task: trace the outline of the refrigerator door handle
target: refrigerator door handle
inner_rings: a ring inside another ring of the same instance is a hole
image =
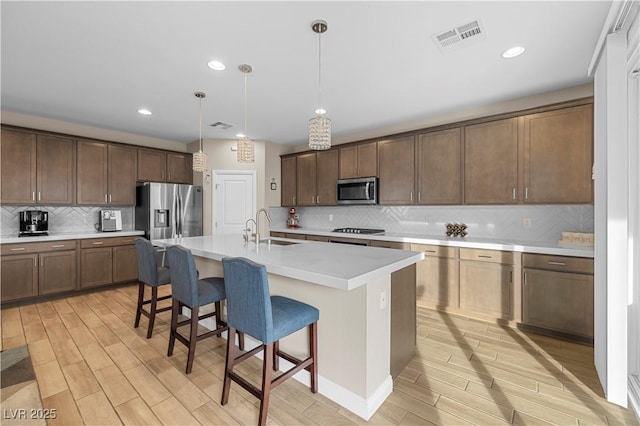
[[[178,208],[177,212],[178,220],[177,231],[179,239],[180,238],[182,238],[183,234],[183,215],[182,198],[179,192],[180,191],[176,191],[177,195]]]

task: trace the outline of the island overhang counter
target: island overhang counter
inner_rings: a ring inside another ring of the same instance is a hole
[[[154,245],[164,247],[177,244],[191,250],[201,276],[223,276],[221,260],[225,257],[244,257],[266,266],[271,294],[287,296],[315,306],[321,311],[318,326],[318,392],[368,421],[392,391],[393,386],[390,371],[392,274],[405,268],[410,268],[425,257],[423,253],[383,248],[366,247],[318,242],[306,242],[290,245],[243,243],[240,235],[222,235],[154,240]],[[306,356],[308,335],[302,330],[281,341],[281,347],[293,355]],[[307,385],[309,381],[308,372],[302,371],[293,377]],[[414,299],[407,309],[416,309]],[[283,370],[290,365],[281,359]]]

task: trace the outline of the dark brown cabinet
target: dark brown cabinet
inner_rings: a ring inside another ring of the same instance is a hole
[[[338,150],[321,151],[323,152],[301,154],[297,156],[297,206],[332,205],[336,205],[336,188],[338,176]]]
[[[73,204],[74,200],[75,170],[75,140],[72,139],[3,128],[1,141],[2,203],[23,204]]]
[[[296,174],[297,188],[297,206],[311,206],[316,204],[315,200],[316,196],[316,178],[317,174],[316,157],[315,153],[297,155],[297,170]]]
[[[137,279],[137,260],[133,237],[114,237],[110,238],[90,239],[81,241],[80,288],[87,288],[111,284],[117,282],[133,281]]]
[[[370,177],[377,176],[377,142],[370,142],[339,148],[339,178],[342,179],[364,177]]]
[[[136,153],[135,149],[117,145],[111,145],[100,142],[84,141],[78,141],[78,177],[77,204],[82,205],[135,205]]]
[[[523,116],[522,120],[524,136],[524,178],[524,203],[591,203],[593,199],[593,181],[591,177],[593,158],[592,104]]]
[[[166,163],[167,165],[167,182],[187,184],[193,184],[192,158],[192,154],[167,153]]]
[[[297,159],[294,155],[289,157],[283,157],[281,160],[281,178],[282,182],[281,189],[281,207],[289,207],[296,206],[297,180]]]
[[[379,203],[385,205],[410,205],[415,204],[414,186],[415,182],[415,149],[414,136],[388,140],[378,142],[379,182]]]
[[[168,152],[164,151],[148,149],[137,149],[137,180],[141,182],[166,182],[173,183],[192,184],[193,180],[192,163],[192,154]]]
[[[518,170],[518,127],[517,118],[501,120],[464,127],[464,204],[517,204]]]
[[[523,323],[535,326],[589,338],[593,338],[594,320],[594,299],[593,260],[584,258],[573,258],[558,256],[531,254],[524,253],[523,258]]]
[[[462,204],[462,132],[461,128],[457,128],[442,131],[422,134],[418,136],[417,143],[417,205],[453,205]]]
[[[459,268],[458,261],[458,249],[453,247],[417,244],[411,244],[411,250],[424,252],[425,259],[416,264],[416,301],[418,305],[429,307],[434,307],[445,310],[448,308],[458,309]]]
[[[6,302],[28,298],[40,295],[46,295],[68,291],[76,289],[76,273],[77,269],[76,252],[76,241],[55,241],[39,243],[15,244],[5,244],[1,246],[2,277],[2,303]]]

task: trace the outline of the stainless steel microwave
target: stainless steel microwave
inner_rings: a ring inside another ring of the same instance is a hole
[[[370,205],[378,203],[378,179],[375,177],[367,177],[365,178],[343,179],[337,181],[337,204],[342,205]]]

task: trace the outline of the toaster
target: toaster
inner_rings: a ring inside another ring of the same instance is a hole
[[[122,224],[121,211],[117,210],[100,210],[100,230],[105,232],[122,231]]]

